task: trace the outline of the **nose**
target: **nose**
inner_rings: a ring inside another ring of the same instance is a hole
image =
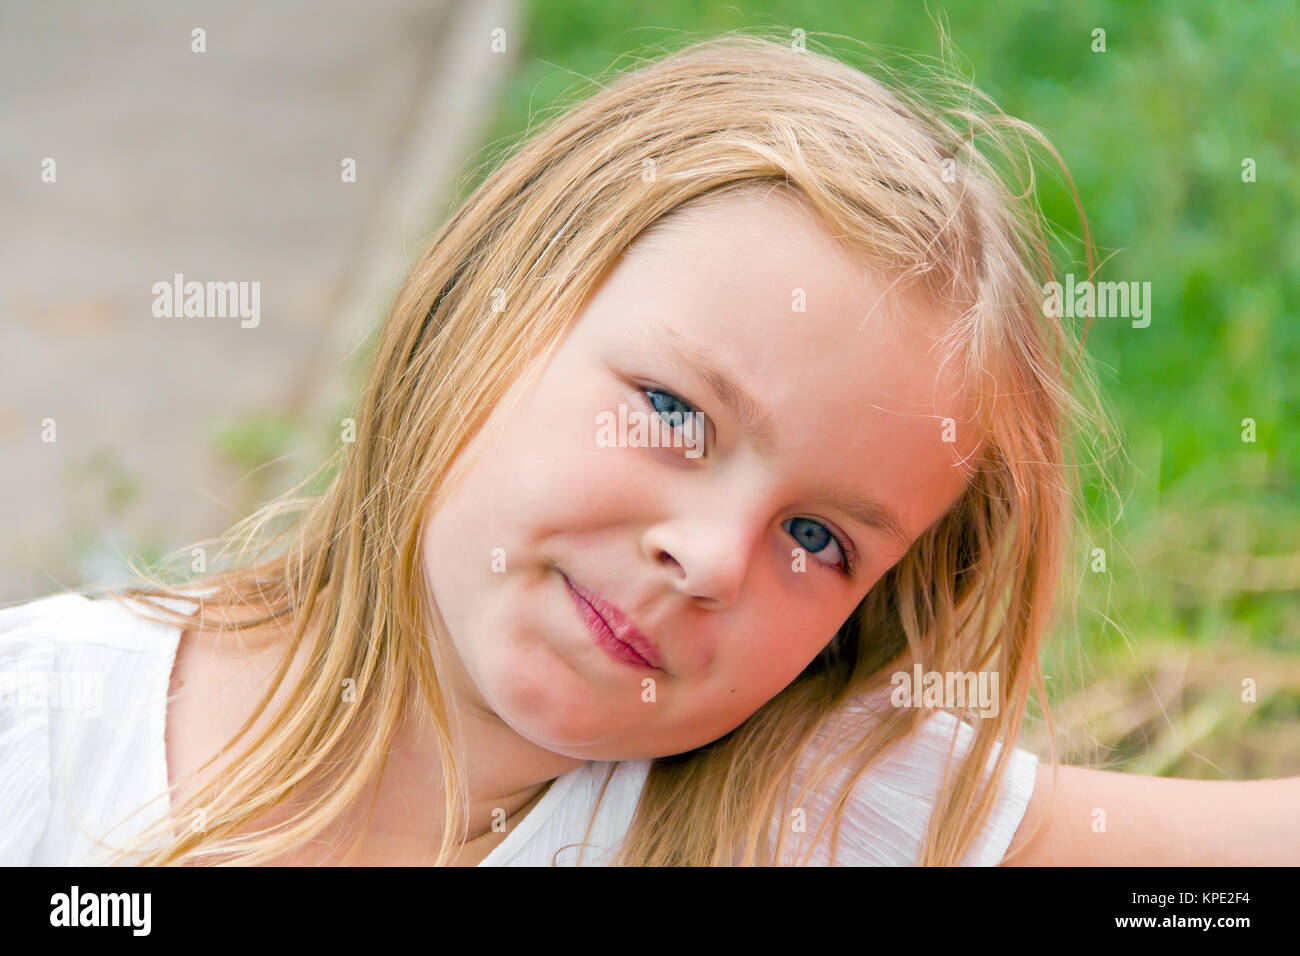
[[[653,524],[643,534],[642,551],[669,580],[674,589],[691,597],[709,601],[715,608],[733,605],[740,595],[755,549],[764,530],[763,520],[756,511],[724,507],[710,509],[711,513],[696,511]]]

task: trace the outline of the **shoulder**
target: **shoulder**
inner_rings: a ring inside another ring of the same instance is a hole
[[[78,592],[65,592],[0,609],[0,864],[67,864],[92,846],[89,834],[108,828],[151,788],[163,786],[162,721],[168,677],[179,631],[145,619],[110,597],[92,598]]]
[[[855,783],[844,812],[835,859],[837,865],[915,865],[919,859],[928,827],[946,775],[950,777],[967,755],[977,733],[971,725],[944,711],[936,711],[913,731],[884,749]],[[968,866],[993,866],[1002,861],[1026,813],[1037,777],[1038,759],[1032,752],[1012,746],[992,812],[962,863]],[[804,765],[817,754],[821,760],[836,760],[874,726],[883,708],[889,708],[887,688],[884,694],[857,697],[826,719],[804,759]],[[807,813],[807,829],[810,836],[832,812],[834,800],[851,772],[847,769],[833,776],[811,798],[813,812]],[[829,858],[830,825],[812,860],[824,864]],[[990,778],[1003,746],[995,745],[985,770],[985,780]]]
[[[223,777],[235,762],[245,756],[263,731],[272,725],[310,665],[319,636],[318,627],[310,626],[296,649],[289,646],[290,625],[286,623],[247,626],[263,609],[246,606],[214,606],[211,620],[203,627],[184,630],[170,677],[170,693],[165,728],[166,763],[169,783],[176,785],[172,803],[178,808],[210,783]],[[287,667],[282,679],[276,680],[281,665]],[[260,706],[270,692],[265,708]]]

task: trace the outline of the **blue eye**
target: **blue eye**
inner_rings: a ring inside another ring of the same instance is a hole
[[[679,432],[697,449],[696,455],[708,455],[708,428],[706,416],[690,404],[674,394],[661,389],[638,386],[638,390],[648,406],[675,432]]]
[[[668,423],[676,427],[681,427],[687,415],[692,414],[695,410],[692,406],[671,393],[656,389],[642,389],[643,393],[647,396],[653,409]]]
[[[788,520],[783,526],[806,552],[815,555],[820,554],[833,543],[840,554],[842,560],[835,562],[828,562],[817,558],[817,563],[828,568],[839,568],[841,572],[851,577],[854,570],[852,550],[841,538],[833,533],[824,525],[811,519],[797,517]]]

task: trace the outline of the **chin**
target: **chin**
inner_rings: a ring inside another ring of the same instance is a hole
[[[612,733],[617,733],[608,710],[588,696],[569,694],[560,700],[560,695],[539,694],[522,701],[516,701],[508,714],[501,714],[502,718],[524,737],[545,748],[564,755],[585,759],[596,759],[591,749],[608,742]]]
[[[566,753],[564,747],[581,747],[607,738],[617,719],[609,702],[603,698],[601,689],[588,683],[584,675],[544,649],[532,648],[533,653],[504,655],[489,669],[484,697],[497,715],[521,736],[558,753]],[[567,754],[571,756],[587,756],[583,754]]]

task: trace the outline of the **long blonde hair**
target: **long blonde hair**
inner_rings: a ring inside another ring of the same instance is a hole
[[[990,814],[1012,747],[1003,746],[991,778],[983,774],[998,741],[1015,740],[1033,684],[1047,712],[1038,659],[1068,552],[1078,474],[1066,461],[1077,426],[1108,427],[1089,364],[1063,319],[1044,316],[1042,286],[1054,276],[1047,234],[1019,161],[1035,140],[1065,166],[1039,131],[1008,116],[966,83],[938,75],[933,92],[885,83],[833,56],[739,31],[698,41],[617,77],[525,139],[456,210],[410,269],[378,334],[355,419],[355,441],[343,443],[309,480],[329,479],[322,494],[299,495],[305,481],[223,535],[223,553],[239,545],[233,566],[171,584],[158,573],[113,593],[147,603],[169,624],[196,620],[157,602],[197,598],[197,605],[257,609],[229,632],[276,622],[289,632],[283,664],[237,742],[267,708],[312,621],[321,633],[309,665],[259,736],[229,769],[138,837],[119,859],[148,864],[265,862],[312,838],[341,817],[382,771],[384,755],[402,720],[423,706],[436,722],[448,807],[437,865],[448,863],[464,840],[468,814],[461,745],[449,731],[447,690],[438,681],[437,634],[418,558],[419,517],[446,494],[462,451],[514,380],[537,373],[604,273],[643,231],[687,203],[747,188],[780,186],[794,193],[865,260],[952,313],[942,346],[964,364],[985,438],[965,494],[888,570],[807,670],[730,734],[689,753],[653,760],[616,864],[765,865],[779,860],[786,827],[770,828],[789,809],[796,766],[824,721],[856,695],[879,690],[894,670],[998,672],[998,718],[977,720],[968,756],[945,775],[918,864],[960,863]],[[793,804],[833,775],[851,769],[834,802],[832,847],[853,785],[887,747],[931,716],[922,708],[895,708],[869,720],[842,759],[817,764]],[[329,793],[274,827],[250,831],[250,825],[301,787]],[[182,825],[202,808],[203,828]],[[340,692],[348,678],[355,682],[355,700]]]

